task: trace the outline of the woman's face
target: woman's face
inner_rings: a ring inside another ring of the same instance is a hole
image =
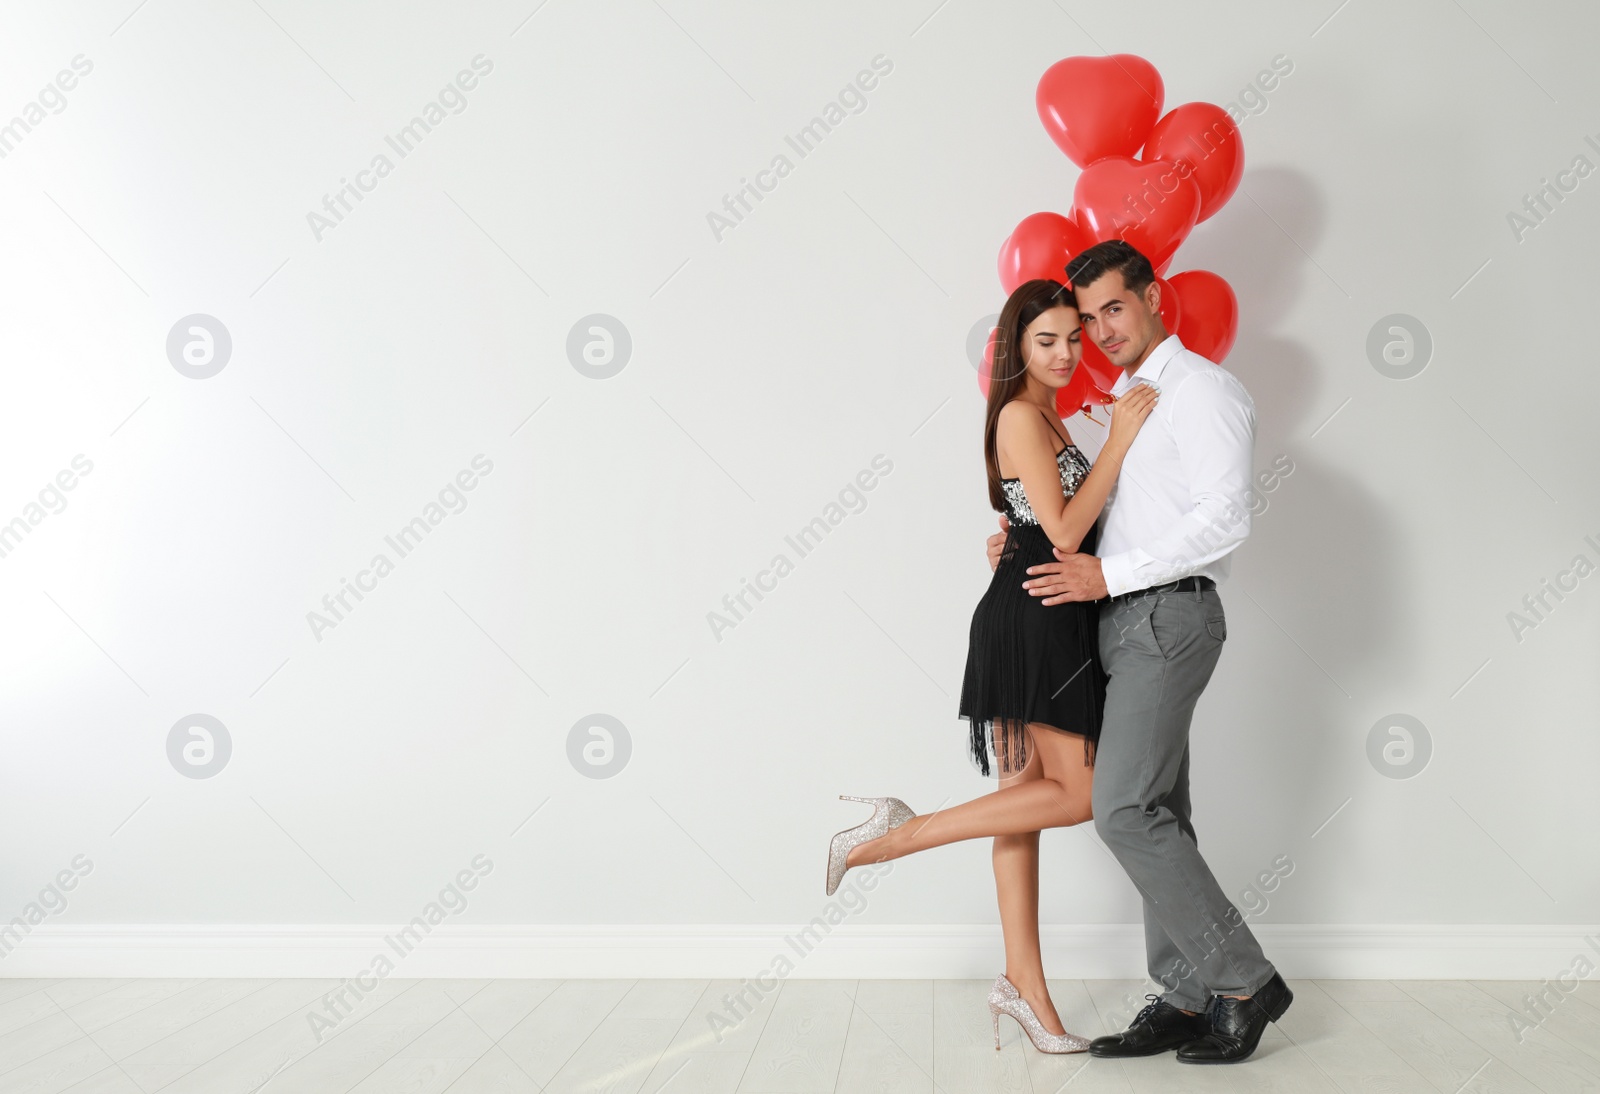
[[[1075,307],[1061,304],[1042,312],[1024,330],[1021,351],[1026,369],[1035,383],[1046,388],[1057,389],[1064,387],[1070,380],[1081,358],[1082,348],[1079,313]]]

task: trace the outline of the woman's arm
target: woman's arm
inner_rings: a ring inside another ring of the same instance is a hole
[[[1064,496],[1055,455],[1056,436],[1037,407],[1017,400],[1002,408],[997,425],[997,446],[1016,468],[1030,506],[1051,543],[1065,553],[1076,553],[1085,536],[1098,519],[1130,445],[1156,403],[1157,393],[1147,384],[1137,384],[1114,403],[1110,433],[1090,471],[1070,500]]]

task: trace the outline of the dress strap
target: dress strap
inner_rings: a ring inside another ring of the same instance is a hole
[[[1056,434],[1066,445],[1070,446],[1071,442],[1066,437],[1061,434],[1057,423],[1051,420],[1054,415],[1046,414],[1041,408],[1041,413],[1045,416],[1047,423]]]

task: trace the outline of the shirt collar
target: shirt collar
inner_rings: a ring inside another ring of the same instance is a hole
[[[1137,372],[1131,376],[1125,369],[1115,382],[1111,394],[1120,396],[1134,383],[1145,380],[1157,383],[1166,365],[1177,353],[1185,348],[1176,333],[1169,335],[1152,350]]]

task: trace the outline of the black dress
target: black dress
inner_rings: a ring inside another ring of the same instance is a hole
[[[959,712],[970,724],[969,756],[982,775],[1007,775],[1021,769],[1029,757],[1023,723],[1034,722],[1084,737],[1086,762],[1092,764],[1100,730],[1107,679],[1098,654],[1100,601],[1068,602],[1047,606],[1021,586],[1029,566],[1053,562],[1052,544],[1036,518],[1018,479],[1001,479],[1010,531],[990,585],[973,613]],[[1070,499],[1088,473],[1091,465],[1076,446],[1068,442],[1056,455],[1063,495]],[[1077,550],[1088,555],[1097,549],[1098,525],[1091,527]]]

